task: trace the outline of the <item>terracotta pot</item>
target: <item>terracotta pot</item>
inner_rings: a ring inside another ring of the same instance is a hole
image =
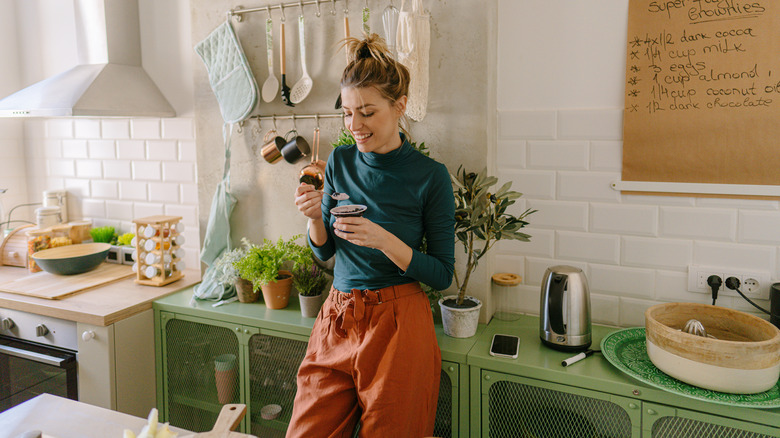
[[[314,296],[299,295],[300,306],[301,312],[303,317],[311,318],[316,317],[322,305],[322,294]]]
[[[261,288],[265,305],[270,309],[281,309],[287,307],[292,286],[293,277],[290,271],[281,270],[278,275],[285,278],[262,285]]]
[[[253,284],[249,281],[242,278],[239,278],[235,284],[237,292],[238,300],[243,303],[251,303],[257,301],[259,297],[260,291],[253,291]]]

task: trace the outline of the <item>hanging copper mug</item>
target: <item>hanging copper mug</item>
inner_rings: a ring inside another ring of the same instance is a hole
[[[278,162],[282,159],[282,149],[286,143],[286,140],[282,137],[277,135],[277,131],[273,129],[265,134],[263,138],[264,144],[261,149],[261,156],[269,163],[274,164]]]
[[[320,130],[318,125],[314,131],[313,139],[314,147],[314,151],[311,163],[304,167],[301,171],[299,177],[299,182],[313,185],[316,190],[322,190],[324,185],[324,180],[325,176],[324,171],[326,163],[318,159]]]

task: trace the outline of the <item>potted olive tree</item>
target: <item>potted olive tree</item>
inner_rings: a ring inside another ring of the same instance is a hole
[[[466,295],[470,278],[477,266],[479,261],[499,240],[506,239],[529,241],[531,236],[518,231],[529,224],[524,219],[536,210],[527,209],[517,217],[507,212],[507,208],[515,203],[523,194],[511,190],[511,181],[504,184],[495,192],[488,191],[499,181],[496,177],[488,176],[486,168],[481,173],[467,172],[461,165],[455,175],[451,175],[454,187],[455,207],[455,237],[462,245],[466,254],[465,270],[459,275],[457,267],[455,271],[455,281],[458,293],[442,297],[439,301],[442,314],[442,321],[445,334],[454,337],[463,338],[472,337],[476,332],[482,302],[474,297]]]
[[[311,249],[294,242],[303,235],[298,234],[286,241],[281,237],[275,242],[265,238],[262,245],[250,244],[244,256],[234,264],[240,277],[252,283],[253,291],[261,290],[266,306],[271,309],[281,309],[288,305],[290,292],[292,288],[292,272],[282,269],[286,262],[291,262],[293,271],[300,265],[307,263],[311,258]]]
[[[305,317],[316,317],[322,304],[323,293],[328,283],[328,278],[324,270],[318,267],[313,260],[309,263],[301,264],[293,271],[293,284],[298,292],[299,296],[301,313]]]

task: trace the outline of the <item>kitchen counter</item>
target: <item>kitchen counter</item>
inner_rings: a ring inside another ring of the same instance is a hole
[[[0,292],[0,308],[16,310],[99,326],[106,326],[152,308],[152,302],[167,295],[193,285],[200,281],[200,272],[196,270],[186,270],[182,279],[161,287],[139,285],[134,282],[135,277],[131,277],[71,295],[59,300],[52,300],[11,293]],[[27,275],[31,275],[27,269],[17,267],[1,266],[0,271],[0,283],[16,280]]]
[[[0,436],[14,438],[27,431],[38,430],[49,436],[59,438],[122,438],[124,429],[132,430],[137,435],[147,423],[147,419],[129,415],[64,398],[48,394],[43,394],[15,407],[0,413]],[[183,429],[171,427],[171,431],[177,433],[182,437],[192,433]]]

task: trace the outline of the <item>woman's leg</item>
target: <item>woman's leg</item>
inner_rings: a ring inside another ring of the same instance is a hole
[[[441,368],[441,357],[436,338],[429,301],[424,293],[420,292],[367,308],[367,316],[359,327],[364,328],[361,348],[356,358],[356,372],[355,381],[363,410],[360,437],[407,437],[414,438],[433,435]]]

